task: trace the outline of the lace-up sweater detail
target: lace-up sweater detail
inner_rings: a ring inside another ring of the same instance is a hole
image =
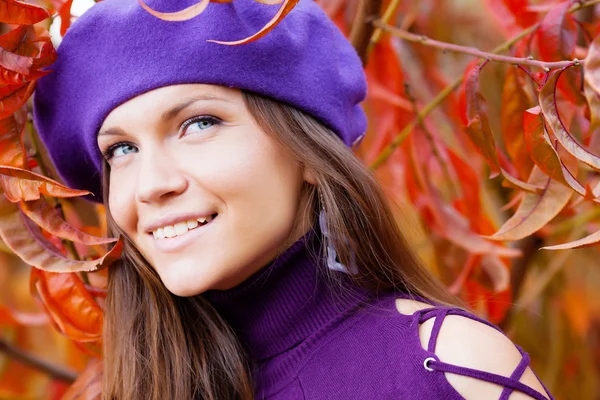
[[[447,357],[445,339],[459,316],[471,319],[476,324],[493,325],[461,309],[439,307],[411,300],[407,294],[398,292],[377,294],[357,288],[343,272],[334,272],[344,281],[345,291],[332,290],[325,273],[327,266],[318,256],[322,238],[317,227],[249,279],[228,291],[208,291],[205,296],[230,325],[246,350],[252,365],[256,400],[332,400],[465,399],[452,383],[458,375],[492,383],[499,396],[471,397],[476,398],[525,399],[551,399],[519,381],[525,370],[528,377],[535,376],[528,368],[528,355],[519,348],[523,357],[513,373],[506,376],[456,365]],[[426,306],[412,309],[409,313],[401,313],[396,301],[405,301]],[[422,343],[421,331],[433,322],[429,343]],[[468,353],[470,342],[458,352]],[[512,351],[516,351],[510,341],[502,336]]]

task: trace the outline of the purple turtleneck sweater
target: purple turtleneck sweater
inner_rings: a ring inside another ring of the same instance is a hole
[[[377,295],[355,287],[343,272],[332,272],[341,275],[348,293],[340,295],[327,284],[324,262],[319,257],[321,233],[317,226],[273,261],[241,284],[227,291],[207,291],[206,297],[233,328],[247,352],[254,367],[255,399],[291,400],[310,399],[319,400],[378,399],[464,399],[446,380],[444,371],[472,376],[494,382],[505,387],[501,400],[507,399],[513,390],[524,391],[537,399],[548,398],[518,382],[529,361],[527,354],[517,345],[523,356],[522,362],[510,378],[446,364],[435,356],[435,339],[445,315],[458,314],[492,325],[461,309],[437,306],[418,311],[411,315],[400,314],[395,305],[396,298],[409,298],[406,294],[400,292]],[[419,336],[419,324],[432,317],[436,317],[429,348],[422,348]]]

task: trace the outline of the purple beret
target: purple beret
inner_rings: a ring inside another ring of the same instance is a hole
[[[210,3],[203,13],[187,21],[171,22],[160,20],[143,9],[137,0],[104,0],[92,7],[73,23],[58,48],[58,60],[50,67],[54,72],[38,80],[33,103],[35,125],[61,178],[71,187],[91,191],[95,201],[101,201],[101,155],[95,139],[104,119],[113,108],[138,95],[156,88],[174,84],[189,83],[216,84],[249,90],[292,105],[312,115],[334,131],[349,148],[363,137],[366,128],[366,117],[360,103],[366,96],[366,81],[361,63],[354,49],[340,31],[313,0],[300,0],[294,9],[268,34],[252,43],[233,46],[214,43],[206,40],[233,41],[243,39],[259,31],[277,12],[281,5],[265,5],[252,0],[235,0],[229,3]],[[147,0],[146,5],[159,12],[172,12],[185,9],[200,0]]]

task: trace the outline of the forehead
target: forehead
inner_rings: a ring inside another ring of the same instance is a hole
[[[183,109],[196,102],[211,103],[218,103],[230,105],[242,105],[242,98],[240,89],[208,84],[178,84],[157,88],[134,97],[114,108],[104,119],[100,129],[101,133],[107,129],[118,126],[125,121],[134,119],[138,117],[165,122]]]

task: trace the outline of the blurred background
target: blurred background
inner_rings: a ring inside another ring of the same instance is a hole
[[[398,222],[429,268],[470,305],[474,312],[496,324],[531,355],[533,369],[557,399],[600,399],[600,255],[594,234],[600,229],[600,210],[593,198],[600,195],[598,169],[561,145],[568,136],[592,153],[600,154],[598,85],[600,78],[600,1],[500,0],[319,0],[320,5],[350,39],[363,59],[369,84],[368,98],[363,103],[369,118],[369,131],[355,153],[366,165],[370,166],[395,207]],[[98,398],[98,365],[101,318],[106,272],[65,274],[63,278],[34,269],[0,243],[0,399],[23,399]],[[61,12],[35,24],[48,30],[53,46],[58,47],[67,25],[96,3],[92,0],[39,0],[27,2]],[[62,199],[56,202],[68,223],[90,234],[103,235],[103,209],[78,200]],[[24,142],[29,162],[24,168],[57,179],[30,122],[24,124]],[[65,257],[85,259],[100,255],[106,250],[70,243],[46,235]],[[584,189],[561,178],[561,166],[569,171]],[[553,104],[558,110],[564,130],[559,128],[548,110]],[[0,34],[11,32],[17,24],[0,24]],[[0,153],[8,151],[6,144],[0,130]],[[539,250],[546,245],[578,248]],[[536,128],[524,122],[540,117]],[[558,70],[562,74],[558,82],[551,80]],[[31,112],[30,101],[22,108]],[[539,64],[523,62],[528,57]],[[584,243],[575,241],[593,235]],[[540,115],[534,107],[542,105]]]

